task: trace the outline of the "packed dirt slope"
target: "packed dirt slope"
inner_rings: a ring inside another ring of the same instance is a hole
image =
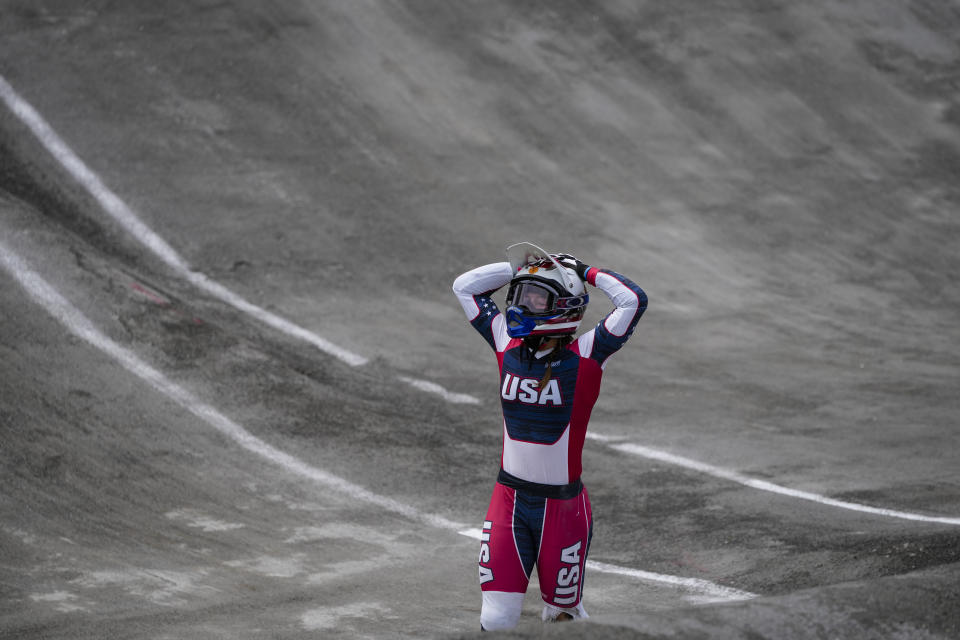
[[[505,246],[524,239],[627,275],[647,290],[651,305],[628,346],[610,362],[591,428],[599,436],[643,445],[798,490],[852,503],[936,517],[960,518],[960,450],[955,445],[959,378],[960,2],[936,0],[653,2],[196,2],[184,7],[145,2],[0,0],[0,75],[10,88],[0,113],[0,237],[6,256],[0,282],[0,562],[0,637],[452,637],[477,629],[474,540],[300,474],[237,444],[103,345],[112,343],[271,447],[379,496],[467,527],[479,526],[497,467],[501,438],[495,360],[464,319],[449,285],[466,268],[502,259]],[[723,630],[727,637],[866,637],[892,629],[938,639],[957,634],[958,616],[945,605],[956,593],[959,527],[858,512],[748,488],[729,480],[625,453],[591,439],[583,460],[598,527],[590,558],[622,567],[703,580],[763,596],[746,603],[697,605],[683,588],[593,572],[584,597],[596,623],[550,631],[567,636],[612,637],[655,637]],[[356,367],[264,324],[190,282],[120,224],[9,106],[10,91],[27,101],[133,214],[174,248],[195,273],[367,360]],[[103,334],[99,346],[45,309],[25,275],[27,267]],[[479,400],[454,404],[403,381],[412,377]],[[535,595],[518,635],[540,636]],[[816,631],[805,628],[835,597],[842,602]],[[597,291],[589,320],[595,323],[609,307]]]

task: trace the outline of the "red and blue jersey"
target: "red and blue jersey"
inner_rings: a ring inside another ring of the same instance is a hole
[[[492,293],[510,282],[513,272],[508,262],[479,267],[459,276],[453,287],[471,323],[496,352],[500,373],[500,392],[503,411],[503,436],[502,469],[513,477],[526,482],[547,485],[565,485],[579,481],[582,467],[581,458],[589,418],[598,396],[603,370],[609,357],[624,345],[647,306],[647,296],[639,286],[623,276],[609,270],[590,268],[586,274],[586,281],[604,292],[614,304],[614,309],[595,327],[562,349],[531,354],[520,338],[509,338],[505,319],[492,298]],[[548,381],[539,388],[549,363],[551,371]]]

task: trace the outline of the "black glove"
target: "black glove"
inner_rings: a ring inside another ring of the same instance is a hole
[[[558,263],[575,271],[581,280],[586,280],[586,274],[590,267],[573,256],[568,254],[554,254],[553,257]]]

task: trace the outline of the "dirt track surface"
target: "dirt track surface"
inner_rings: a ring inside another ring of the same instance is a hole
[[[590,571],[584,597],[592,622],[541,628],[534,580],[517,637],[950,638],[959,636],[960,526],[943,521],[960,518],[960,348],[960,4],[954,0],[815,2],[199,2],[187,9],[146,2],[0,1],[0,74],[143,224],[169,244],[196,274],[366,360],[358,367],[263,323],[164,262],[116,220],[7,103],[0,108],[0,496],[0,638],[146,638],[471,637],[478,627],[477,543],[457,530],[479,527],[498,466],[501,437],[495,359],[464,318],[449,285],[466,268],[502,259],[505,246],[524,239],[630,276],[648,292],[651,304],[630,343],[608,366],[583,464],[596,519],[591,561],[637,571],[703,581],[758,597],[724,604],[693,587],[601,571]],[[853,510],[744,486],[729,473],[850,504],[942,519],[932,522]],[[630,453],[622,444],[640,445],[729,472],[726,476]],[[412,377],[479,400],[459,404],[406,383]],[[609,308],[594,295],[591,323]]]

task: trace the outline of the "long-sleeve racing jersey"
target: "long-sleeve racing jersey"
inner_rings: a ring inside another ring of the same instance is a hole
[[[598,396],[602,374],[608,358],[625,344],[647,305],[647,296],[639,286],[621,275],[605,269],[590,268],[585,275],[587,282],[604,292],[616,306],[596,327],[580,336],[563,349],[531,354],[521,339],[508,336],[506,321],[491,296],[497,290],[509,283],[513,274],[509,263],[503,262],[479,267],[460,275],[454,282],[453,289],[473,327],[481,334],[495,351],[500,369],[500,391],[503,414],[503,430],[502,471],[524,482],[546,485],[566,485],[580,480],[582,451],[590,415]],[[552,374],[542,389],[538,388],[549,362]]]

